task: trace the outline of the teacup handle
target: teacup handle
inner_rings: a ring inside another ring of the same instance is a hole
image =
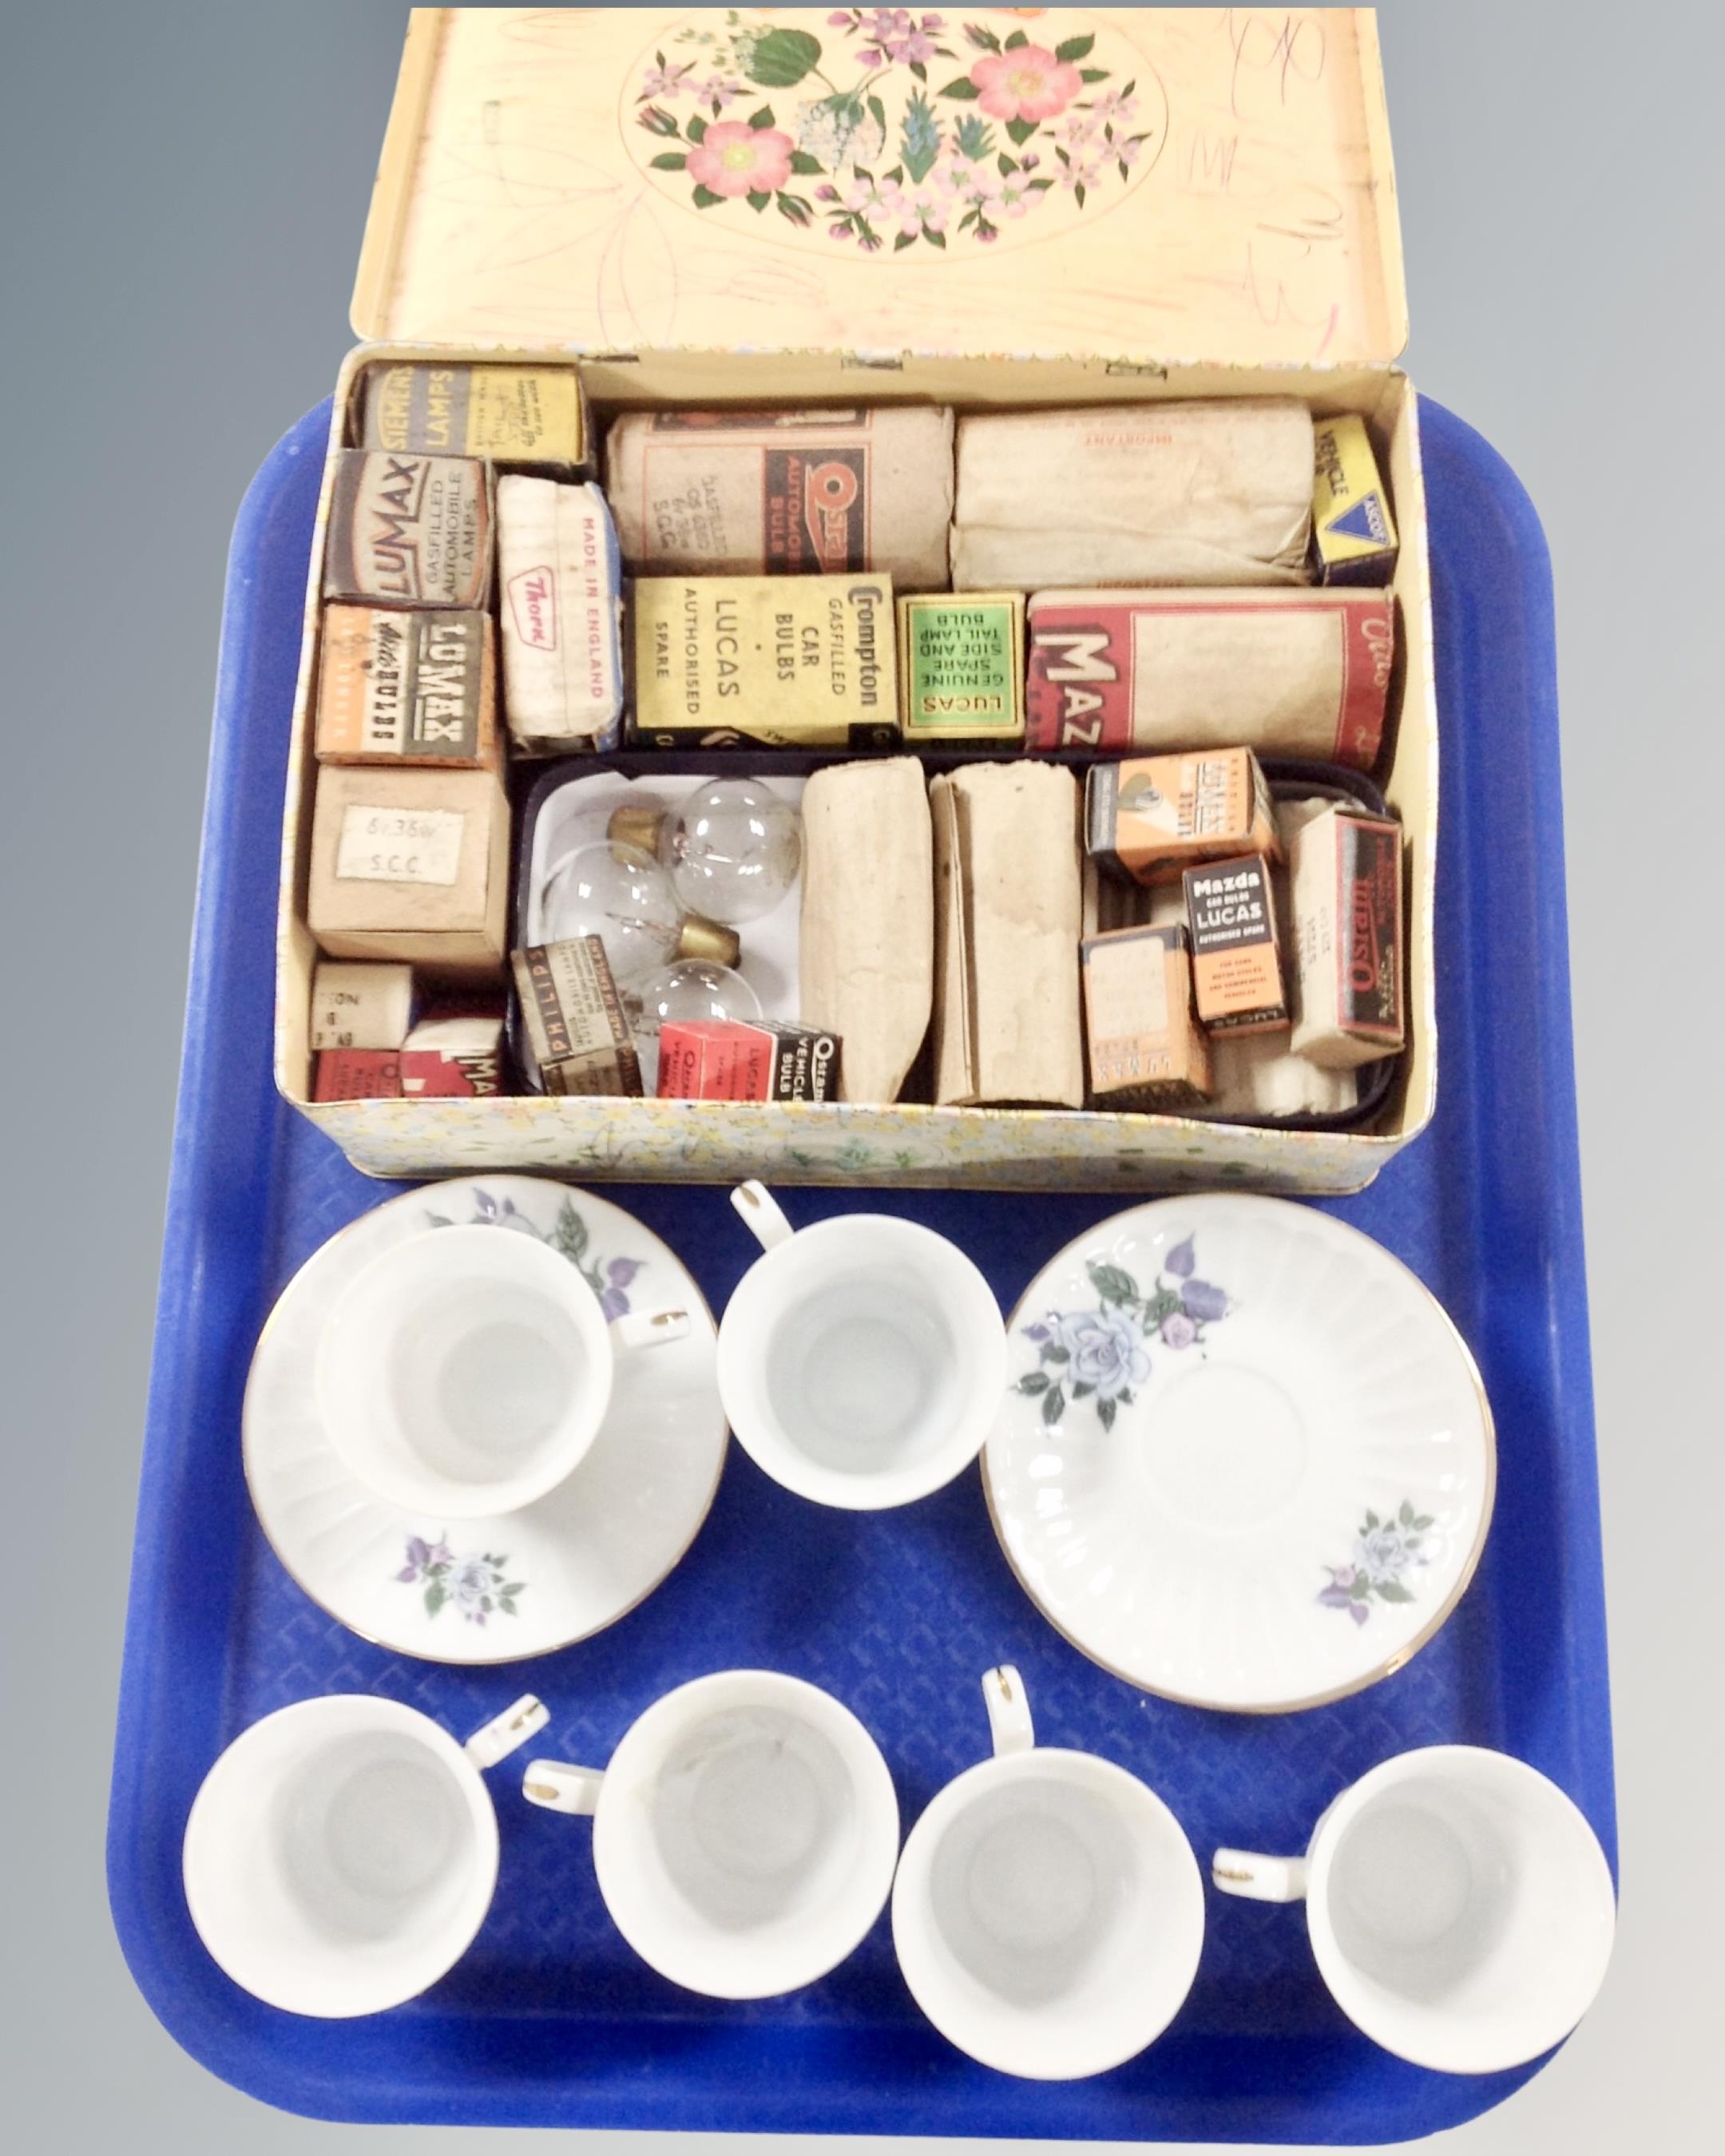
[[[542,1808],[574,1815],[590,1815],[595,1811],[603,1778],[603,1771],[554,1761],[537,1759],[530,1762],[523,1776],[522,1792],[529,1801]]]
[[[1280,1857],[1224,1848],[1217,1850],[1212,1857],[1211,1875],[1214,1885],[1222,1892],[1243,1898],[1285,1903],[1305,1899],[1307,1869],[1304,1857]]]
[[[688,1312],[681,1308],[665,1308],[650,1312],[627,1313],[610,1322],[610,1333],[618,1350],[631,1350],[665,1345],[685,1338],[691,1329]]]
[[[981,1681],[994,1756],[1030,1750],[1034,1745],[1034,1727],[1024,1682],[1015,1666],[1006,1664],[988,1671]]]
[[[751,1179],[737,1187],[731,1194],[732,1205],[765,1250],[772,1250],[790,1239],[794,1231],[781,1209],[760,1181]]]
[[[463,1748],[470,1759],[482,1770],[495,1765],[546,1727],[550,1718],[548,1710],[534,1695],[525,1695],[468,1738]]]

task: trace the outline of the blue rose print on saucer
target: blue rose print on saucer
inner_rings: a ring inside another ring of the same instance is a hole
[[[1121,1406],[1130,1406],[1151,1374],[1154,1352],[1201,1350],[1208,1327],[1224,1319],[1233,1305],[1224,1289],[1196,1276],[1195,1237],[1189,1236],[1172,1248],[1147,1294],[1128,1270],[1112,1262],[1089,1260],[1086,1270],[1100,1300],[1096,1308],[1048,1313],[1018,1330],[1037,1348],[1038,1365],[1017,1380],[1014,1389],[1022,1395],[1040,1398],[1042,1420],[1051,1426],[1061,1423],[1069,1405],[1089,1399],[1103,1429],[1112,1429]]]
[[[1435,1516],[1419,1512],[1410,1501],[1404,1500],[1394,1517],[1384,1519],[1368,1508],[1357,1534],[1351,1561],[1341,1567],[1324,1566],[1331,1578],[1316,1598],[1325,1607],[1345,1609],[1357,1627],[1368,1622],[1373,1600],[1388,1604],[1410,1604],[1418,1599],[1405,1584],[1405,1574],[1430,1562],[1430,1532],[1435,1525]]]
[[[484,1628],[490,1615],[498,1612],[511,1617],[517,1614],[516,1598],[525,1590],[526,1582],[509,1580],[506,1557],[486,1553],[456,1555],[444,1536],[432,1543],[416,1535],[406,1543],[403,1566],[394,1576],[399,1584],[424,1584],[424,1602],[428,1616],[435,1619],[445,1606],[454,1607],[465,1621]]]

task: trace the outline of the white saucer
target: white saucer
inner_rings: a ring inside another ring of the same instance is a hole
[[[658,1237],[616,1205],[587,1191],[527,1177],[484,1176],[427,1186],[382,1204],[331,1239],[301,1267],[280,1297],[255,1348],[243,1408],[244,1470],[262,1528],[285,1568],[311,1599],[363,1638],[403,1654],[446,1663],[495,1664],[547,1653],[591,1635],[628,1613],[668,1575],[692,1542],[715,1496],[728,1434],[716,1384],[716,1325],[693,1277]],[[682,1306],[691,1316],[687,1338],[620,1360],[608,1415],[588,1451],[563,1485],[523,1510],[494,1520],[445,1521],[408,1514],[376,1498],[351,1475],[326,1438],[312,1384],[316,1348],[326,1316],[345,1283],[381,1250],[435,1225],[475,1220],[536,1236],[577,1262],[612,1317],[629,1306]]]
[[[1037,1276],[1009,1322],[1009,1394],[983,1454],[984,1486],[1001,1545],[1022,1584],[1053,1625],[1092,1660],[1146,1691],[1192,1704],[1265,1713],[1327,1703],[1394,1673],[1437,1631],[1469,1584],[1490,1523],[1497,1465],[1491,1413],[1471,1355],[1440,1307],[1414,1274],[1368,1237],[1327,1215],[1279,1199],[1231,1194],[1170,1199],[1122,1213],[1073,1242]]]

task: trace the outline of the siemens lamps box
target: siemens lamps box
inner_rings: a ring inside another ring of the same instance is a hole
[[[1431,952],[1439,744],[1416,398],[1395,362],[1407,335],[1400,239],[1375,28],[1369,11],[1328,10],[1301,31],[1322,65],[1295,65],[1266,25],[1225,10],[977,10],[942,18],[927,59],[894,33],[871,44],[865,11],[429,9],[413,15],[362,254],[352,318],[362,341],[340,373],[316,537],[284,828],[275,1055],[279,1086],[365,1170],[386,1176],[526,1166],[577,1176],[1148,1188],[1218,1181],[1311,1193],[1357,1189],[1427,1124],[1435,1101],[1436,1051]],[[1297,398],[1319,422],[1358,414],[1394,511],[1394,653],[1375,775],[1405,833],[1406,1034],[1384,1104],[1358,1129],[1260,1127],[1161,1112],[953,1106],[537,1097],[313,1101],[309,1028],[316,940],[306,923],[318,669],[316,613],[342,456],[366,449],[365,388],[373,367],[576,366],[592,444],[622,419],[662,412],[1061,411],[1204,398]]]

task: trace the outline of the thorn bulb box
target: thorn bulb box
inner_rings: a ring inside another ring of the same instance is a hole
[[[1387,1096],[1360,1127],[1269,1128],[1139,1109],[932,1105],[933,1084],[895,1103],[587,1098],[312,1100],[311,891],[318,654],[309,615],[284,822],[276,1049],[278,1084],[364,1170],[391,1177],[523,1166],[572,1176],[1153,1190],[1178,1178],[1313,1194],[1358,1189],[1430,1120],[1437,1072],[1432,945],[1439,742],[1417,398],[1395,362],[1408,331],[1401,245],[1376,32],[1368,12],[1327,13],[1322,80],[1240,68],[1214,14],[1178,9],[1061,10],[1060,38],[1091,39],[1064,112],[1019,124],[1015,171],[967,197],[952,145],[978,105],[942,94],[973,60],[956,18],[952,64],[886,66],[855,129],[810,108],[865,74],[858,39],[825,8],[713,13],[664,8],[536,12],[421,9],[412,17],[352,300],[358,343],[338,378],[307,596],[316,613],[326,566],[343,557],[342,459],[366,452],[366,384],[379,367],[574,369],[596,467],[619,420],[649,436],[654,414],[851,414],[870,409],[969,418],[1094,412],[1136,441],[1156,435],[1163,407],[1250,400],[1301,406],[1313,429],[1358,414],[1389,501],[1398,548],[1384,587],[1394,639],[1374,777],[1404,832],[1405,1034]],[[778,532],[808,567],[851,578],[888,550],[817,518],[781,474],[780,506],[726,493],[726,526]],[[1036,186],[1091,101],[1132,85],[1132,156],[1101,166],[1084,188]],[[678,74],[680,33],[738,35],[771,74],[715,121]],[[868,515],[932,522],[942,511],[946,465],[870,453]],[[885,172],[908,123],[935,161],[891,208],[851,207],[855,167]],[[588,184],[536,203],[530,249],[516,178],[553,146],[579,143]],[[970,506],[1021,501],[1025,480],[996,465],[999,429],[969,433]],[[997,592],[1112,583],[1077,563],[973,578]],[[1182,136],[1209,114],[1237,141],[1230,185]],[[676,475],[640,498],[666,501],[675,532],[702,534],[707,510]],[[877,634],[885,717],[897,730],[893,599],[883,598]],[[465,495],[475,562],[493,547],[494,485]],[[1315,574],[1288,560],[1298,517],[1266,552],[1291,591]],[[1226,581],[1195,530],[1181,571],[1207,588]],[[457,577],[429,594],[442,604],[497,606],[495,577],[477,601]],[[699,767],[747,774],[760,750],[707,749]],[[1310,202],[1334,203],[1333,244],[1303,237]],[[1036,18],[978,15],[989,34],[1040,36]],[[857,753],[844,740],[810,750],[801,773]],[[1101,493],[1067,506],[1088,536],[1101,519]],[[922,100],[937,122],[932,146],[919,134]],[[735,463],[725,488],[755,485]]]

